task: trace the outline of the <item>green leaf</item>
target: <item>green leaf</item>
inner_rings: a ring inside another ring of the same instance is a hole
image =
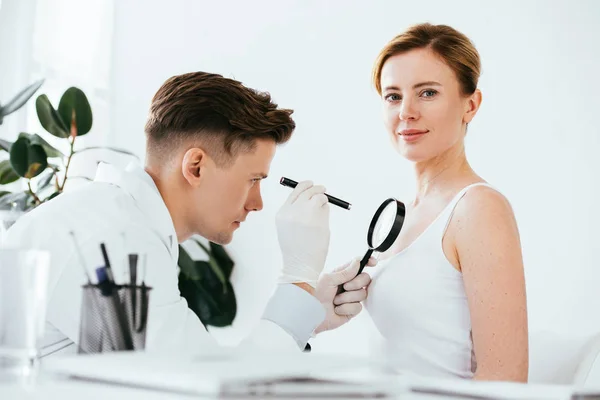
[[[31,84],[25,88],[11,99],[8,103],[0,108],[0,123],[4,116],[6,116],[16,111],[24,105],[39,88],[43,84],[44,80],[42,79]]]
[[[211,253],[214,258],[221,269],[226,278],[229,279],[231,275],[234,265],[233,259],[231,259],[223,246],[212,242],[209,242]]]
[[[44,189],[49,186],[52,182],[52,180],[55,175],[54,171],[50,171],[44,176],[40,176],[38,184],[38,190],[40,190]]]
[[[179,277],[178,286],[181,296],[187,300],[188,308],[194,312],[206,328],[213,314],[213,310],[218,309],[218,305],[207,294],[205,289],[201,285],[197,285],[195,281],[187,279],[184,274],[180,273]]]
[[[3,184],[8,184],[14,182],[21,178],[14,170],[11,165],[10,160],[5,160],[0,163],[0,184],[5,185]]]
[[[39,145],[43,147],[46,153],[47,157],[54,158],[62,158],[67,157],[63,153],[51,145],[39,135],[22,132],[19,134],[19,138],[21,137],[25,137],[29,139],[30,143]]]
[[[6,141],[8,140],[0,139],[0,148],[8,152],[9,150],[10,152],[10,147],[12,146],[12,142]]]
[[[71,87],[62,95],[59,105],[58,112],[68,128],[70,133],[78,136],[82,136],[88,133],[91,129],[93,120],[91,107],[85,93],[81,90],[75,87]]]
[[[14,204],[15,204],[18,210],[26,210],[30,208],[31,204],[32,197],[29,192],[17,192],[9,194],[0,197],[0,208],[4,209],[9,208]]]
[[[36,99],[36,109],[39,121],[46,131],[59,138],[65,138],[69,137],[69,131],[58,113],[53,107],[47,96],[43,94]]]
[[[181,270],[189,279],[196,280],[200,280],[201,276],[195,263],[195,262],[183,247],[179,245],[179,253],[178,264]]]
[[[179,246],[179,259],[178,263],[180,267],[179,282],[179,287],[181,295],[187,300],[189,308],[198,316],[205,326],[209,325],[221,327],[231,325],[237,313],[237,306],[236,299],[233,287],[229,281],[222,282],[211,262],[194,260],[189,255],[182,246]],[[217,270],[221,269],[217,264]]]
[[[214,293],[199,281],[188,280],[183,274],[179,274],[179,289],[182,296],[186,299],[188,306],[199,318],[205,326],[211,325],[218,327],[223,327],[231,325],[235,318],[237,311],[237,305],[232,285],[228,281],[227,286],[227,295],[220,294],[221,292]]]
[[[58,191],[51,194],[51,195],[47,197],[44,201],[48,201],[51,200],[56,197],[60,194],[62,193]]]
[[[20,137],[11,147],[10,152],[10,162],[14,170],[21,176],[25,178],[30,179],[42,173],[48,167],[47,156],[42,146],[38,144],[32,144],[28,138],[24,137]]]
[[[209,259],[208,263],[216,277],[219,279],[222,284],[224,284],[227,280],[223,271],[221,267],[216,261],[214,257],[210,251],[199,241],[194,239],[194,240],[206,253],[209,257]]]

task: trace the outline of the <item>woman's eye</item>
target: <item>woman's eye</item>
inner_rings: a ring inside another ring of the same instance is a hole
[[[397,94],[395,94],[391,93],[393,94],[388,94],[385,96],[385,100],[388,101],[397,101],[401,100],[401,97]]]
[[[438,92],[434,90],[426,90],[422,92],[422,96],[425,97],[431,97],[435,96]]]

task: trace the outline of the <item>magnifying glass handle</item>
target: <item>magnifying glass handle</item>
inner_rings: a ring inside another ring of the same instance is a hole
[[[368,262],[373,252],[373,249],[369,249],[365,254],[361,260],[359,264],[359,269],[357,273],[357,276],[361,273]],[[345,292],[345,289],[343,288],[343,284],[338,286],[337,294],[339,294]]]
[[[361,274],[364,268],[368,262],[373,252],[373,249],[369,249],[365,254],[361,260],[359,266],[360,264],[359,269],[357,275]]]

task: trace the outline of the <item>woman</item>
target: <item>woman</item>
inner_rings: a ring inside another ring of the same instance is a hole
[[[468,379],[526,381],[528,374],[528,337],[525,287],[519,234],[511,206],[505,197],[476,174],[466,159],[464,141],[468,125],[478,111],[483,96],[477,86],[480,70],[479,54],[467,37],[449,26],[422,24],[412,27],[389,42],[378,56],[373,74],[374,84],[383,102],[385,127],[396,150],[414,164],[417,186],[416,197],[408,204],[403,230],[390,250],[382,255],[380,265],[373,275],[365,306],[385,341],[385,353],[396,368],[421,375],[440,377],[458,377]]]

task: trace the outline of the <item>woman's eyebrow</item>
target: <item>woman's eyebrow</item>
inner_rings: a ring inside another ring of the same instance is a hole
[[[413,89],[417,89],[421,87],[428,86],[442,86],[439,82],[433,81],[424,81],[426,82],[421,82],[414,85],[413,84]],[[390,85],[392,86],[386,86],[383,91],[389,91],[391,90],[398,91],[401,89],[397,86],[396,86]]]

